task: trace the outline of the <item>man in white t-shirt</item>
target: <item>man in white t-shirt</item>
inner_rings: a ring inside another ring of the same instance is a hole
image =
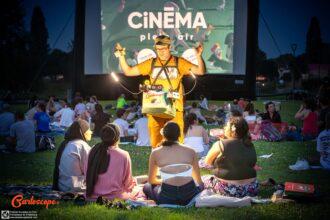
[[[86,103],[86,108],[88,112],[92,115],[94,115],[96,113],[95,110],[95,105],[98,104],[96,96],[91,96],[88,103]]]
[[[139,118],[135,123],[134,127],[136,131],[137,138],[136,143],[137,146],[150,146],[150,137],[148,127],[148,120],[145,114],[143,114],[143,117]]]
[[[206,119],[205,118],[202,114],[200,108],[197,107],[197,103],[195,102],[193,102],[192,105],[192,107],[189,111],[189,113],[193,113],[196,114],[196,115],[198,119],[199,120],[203,122],[203,123],[207,123]]]
[[[114,120],[113,123],[119,126],[120,130],[120,137],[124,137],[128,136],[129,123],[125,120],[125,112],[127,112],[123,109],[118,109],[116,115],[117,113],[117,119]]]
[[[325,130],[322,131],[319,135],[317,139],[317,151],[320,152],[320,162],[322,166],[326,169],[330,169],[330,114],[329,112],[326,116],[326,125]]]
[[[75,116],[75,112],[70,108],[69,104],[68,104],[63,101],[63,108],[54,114],[55,119],[56,118],[60,118],[60,120],[59,125],[63,127],[70,127],[73,122],[74,122]]]
[[[37,104],[26,112],[25,117],[26,119],[34,121],[32,120],[34,120],[33,118],[35,114],[37,111],[38,102],[36,102]]]

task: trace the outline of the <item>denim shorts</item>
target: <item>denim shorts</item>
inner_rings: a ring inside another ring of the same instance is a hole
[[[169,204],[186,205],[190,202],[192,198],[196,196],[200,191],[193,180],[191,180],[191,181],[184,185],[180,186],[174,186],[167,184],[163,183],[161,186],[159,197],[159,204]]]
[[[172,204],[186,206],[191,200],[193,198],[200,192],[200,189],[198,188],[193,180],[189,182],[181,186],[175,186],[164,183],[163,182],[161,186],[150,185],[149,183],[145,184],[145,186],[143,190],[147,197],[156,201],[157,204]]]

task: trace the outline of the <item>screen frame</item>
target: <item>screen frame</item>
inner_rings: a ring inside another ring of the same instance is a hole
[[[107,73],[103,72],[102,45],[102,40],[101,19],[101,0],[86,0],[85,23],[84,35],[85,37],[84,46],[85,50],[84,57],[85,57],[84,64],[84,75],[102,75]],[[224,76],[229,75],[246,75],[247,49],[247,40],[248,2],[245,0],[234,0],[234,46],[233,57],[234,55],[233,71],[230,73],[207,73],[205,74],[209,75],[219,75]]]
[[[246,75],[239,75],[209,74],[198,78],[197,88],[190,95],[185,98],[189,99],[199,97],[199,94],[210,94],[209,99],[230,99],[239,97],[243,97],[251,99],[255,99],[256,53],[258,46],[258,29],[259,7],[259,0],[247,0],[248,4],[247,35],[246,64]],[[89,95],[94,94],[105,99],[110,99],[117,98],[119,94],[124,92],[124,90],[115,85],[108,80],[108,74],[90,75],[85,75],[84,64],[84,54],[85,50],[84,46],[85,20],[85,14],[86,0],[76,0],[75,29],[74,54],[74,70],[72,76],[72,92],[78,91]],[[128,77],[121,75],[122,79],[134,91],[138,88],[138,84],[143,80],[143,77]],[[208,93],[205,93],[205,89],[201,88],[204,84]],[[237,84],[237,81],[243,82]]]

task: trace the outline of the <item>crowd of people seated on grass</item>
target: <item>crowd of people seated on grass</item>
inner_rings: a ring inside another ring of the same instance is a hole
[[[247,196],[257,196],[259,188],[256,165],[257,161],[256,152],[250,136],[248,122],[236,113],[229,118],[224,130],[224,137],[214,143],[205,158],[205,163],[213,167],[212,174],[202,178],[198,162],[198,153],[193,149],[185,144],[183,145],[178,142],[180,131],[179,126],[173,122],[167,122],[162,130],[164,140],[156,149],[151,152],[149,159],[149,169],[147,181],[144,185],[142,190],[147,198],[153,200],[158,204],[166,204],[187,205],[198,194],[205,189],[220,195],[241,198]],[[101,142],[90,148],[86,142],[91,138],[91,134],[88,123],[83,120],[78,120],[72,124],[66,136],[57,153],[54,174],[54,189],[66,191],[80,191],[85,192],[86,199],[94,201],[101,195],[110,199],[118,198],[123,199],[134,199],[141,191],[136,180],[132,175],[131,159],[128,152],[120,149],[120,127],[113,123],[108,123],[102,127],[100,132]],[[325,126],[326,130],[319,135],[317,149],[320,153],[320,162],[324,168],[328,168],[329,162],[328,155],[330,150],[329,145],[330,137],[329,132],[330,114],[327,114]],[[195,122],[198,120],[193,116]]]
[[[320,154],[319,161],[322,167],[329,169],[330,165],[330,125],[329,98],[323,94],[316,99],[310,98],[304,100],[294,116],[293,120],[301,121],[303,127],[294,126],[283,120],[279,103],[274,101],[268,101],[264,103],[263,110],[258,111],[252,101],[241,98],[219,106],[209,105],[206,98],[202,97],[199,107],[197,103],[192,103],[191,108],[186,108],[186,113],[184,127],[184,143],[179,143],[180,130],[178,125],[173,122],[167,122],[162,130],[164,141],[150,154],[148,178],[142,190],[147,198],[154,200],[158,204],[170,204],[187,205],[197,194],[206,189],[221,195],[234,197],[257,196],[259,185],[257,178],[256,164],[257,160],[253,140],[279,141],[284,139],[299,141],[316,140],[317,150]],[[132,199],[141,192],[136,180],[132,175],[131,159],[128,152],[120,149],[119,143],[127,141],[133,141],[139,146],[150,146],[147,117],[141,111],[141,106],[135,103],[127,104],[124,95],[119,98],[116,107],[116,118],[112,119],[111,115],[105,111],[95,96],[88,98],[86,103],[81,96],[77,95],[72,105],[51,95],[48,102],[40,101],[34,102],[26,114],[19,112],[13,115],[8,104],[1,105],[0,124],[0,133],[9,149],[19,152],[34,152],[36,149],[35,134],[47,134],[51,132],[51,126],[55,121],[57,126],[65,129],[64,139],[57,150],[53,180],[53,188],[60,191],[69,192],[85,192],[86,199],[94,200],[99,196],[104,196],[110,198]],[[206,164],[213,168],[212,174],[202,179],[198,161],[204,155]],[[211,137],[205,126],[212,124],[216,128],[223,129],[223,134]],[[91,147],[88,143],[91,139],[93,134],[100,138],[95,146]]]
[[[161,132],[165,140],[156,149],[151,152],[149,159],[149,169],[147,181],[140,189],[137,181],[132,175],[132,169],[130,155],[119,147],[120,139],[120,127],[113,123],[108,123],[102,127],[100,133],[101,141],[91,148],[86,142],[91,138],[91,132],[88,123],[83,120],[76,121],[71,125],[65,138],[58,150],[55,162],[53,188],[66,192],[85,192],[86,199],[94,201],[100,196],[110,199],[133,199],[143,192],[146,198],[153,200],[158,204],[164,204],[187,205],[197,195],[205,189],[211,190],[219,195],[236,197],[241,198],[245,196],[256,196],[258,192],[257,174],[255,169],[256,161],[256,152],[250,138],[247,123],[241,116],[235,116],[230,118],[225,130],[226,139],[222,139],[213,144],[212,149],[207,153],[206,162],[214,166],[213,175],[202,179],[198,162],[198,155],[195,150],[188,146],[179,143],[180,127],[174,122],[167,122]]]
[[[120,127],[121,138],[125,141],[125,137],[130,142],[134,142],[139,146],[149,146],[150,144],[149,135],[147,127],[147,118],[141,114],[141,106],[133,102],[128,105],[123,95],[120,96],[118,106],[124,108],[114,108],[121,116],[114,119],[108,110],[114,109],[111,105],[107,105],[105,110],[98,100],[96,96],[90,96],[85,99],[77,92],[71,103],[64,99],[59,99],[54,96],[50,96],[47,100],[39,99],[35,96],[28,102],[28,110],[23,118],[31,122],[32,122],[34,134],[33,135],[37,138],[36,145],[38,145],[41,136],[48,136],[52,137],[56,135],[63,135],[74,122],[80,119],[87,121],[93,131],[93,135],[96,137],[100,137],[100,129],[107,123],[114,120]],[[15,116],[15,112],[10,110],[11,105],[1,102],[0,111],[0,135],[4,143],[10,151],[15,150],[12,146],[13,144],[13,138],[9,141],[11,126],[18,120]],[[25,150],[21,147],[18,147],[18,152],[31,152],[31,147]]]
[[[0,117],[0,135],[3,139],[7,150],[11,151],[24,152],[28,153],[35,152],[38,148],[41,136],[52,137],[59,134],[52,131],[59,131],[55,128],[59,128],[65,132],[74,122],[80,119],[83,119],[90,123],[93,116],[96,120],[99,128],[108,122],[110,117],[104,119],[100,126],[97,121],[99,114],[96,114],[95,105],[97,105],[97,98],[93,96],[89,98],[86,105],[80,96],[77,96],[72,104],[67,102],[66,100],[60,100],[54,96],[50,96],[48,100],[37,99],[35,95],[28,103],[29,110],[25,114],[20,111],[14,111],[16,115],[10,111],[10,105],[4,104],[0,109],[1,110]],[[29,132],[24,131],[28,126]],[[31,139],[35,140],[33,145]],[[35,145],[35,148],[30,146]]]

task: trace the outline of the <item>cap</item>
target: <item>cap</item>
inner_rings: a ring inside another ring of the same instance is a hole
[[[160,35],[158,36],[154,39],[155,43],[154,45],[171,45],[171,38],[169,36],[165,35]]]

